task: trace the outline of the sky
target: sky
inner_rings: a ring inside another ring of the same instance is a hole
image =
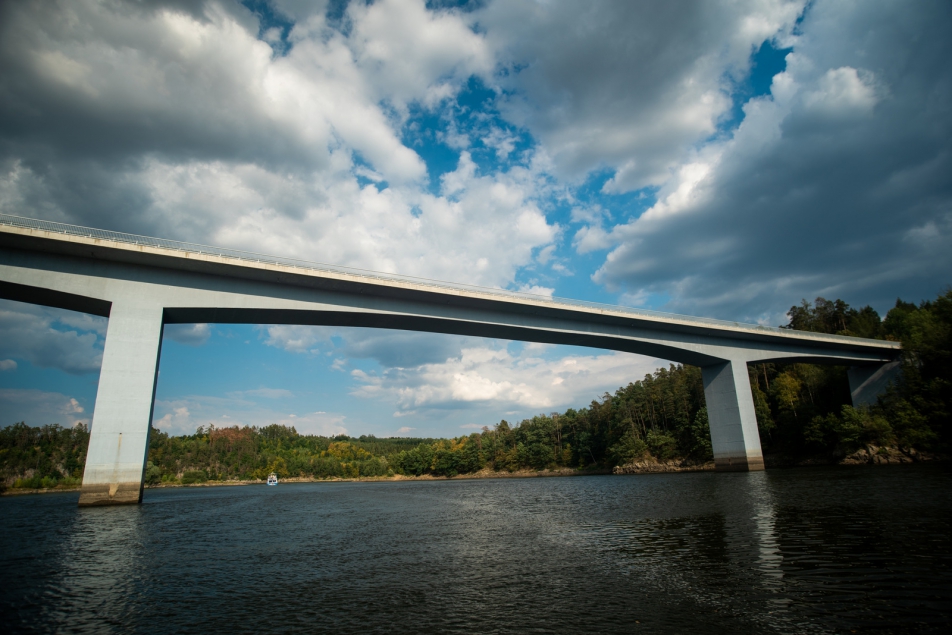
[[[886,312],[897,300],[929,300],[952,282],[952,4],[945,0],[708,0],[663,2],[522,0],[426,3],[421,0],[173,0],[36,2],[9,0],[0,4],[0,213],[4,213],[427,278],[767,325],[784,325],[790,305],[823,296]],[[602,350],[385,330],[296,326],[196,324],[165,327],[153,425],[172,434],[192,433],[199,426],[285,424],[311,434],[447,437],[589,403],[668,362]],[[0,299],[0,425],[91,422],[107,319]]]

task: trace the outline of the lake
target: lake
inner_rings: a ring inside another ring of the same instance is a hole
[[[365,632],[529,633],[926,633],[946,631],[952,622],[952,471],[948,465],[929,465],[790,469],[753,473],[697,473],[557,478],[295,484],[146,490],[142,506],[77,509],[77,492],[0,498],[0,629],[4,632],[186,633]]]

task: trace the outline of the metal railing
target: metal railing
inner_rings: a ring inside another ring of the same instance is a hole
[[[244,262],[281,265],[320,272],[351,275],[389,282],[403,282],[433,288],[437,290],[466,291],[518,300],[530,300],[555,306],[578,307],[625,314],[634,318],[673,321],[722,327],[751,329],[785,335],[807,335],[807,332],[798,332],[772,327],[700,317],[688,316],[643,309],[521,292],[498,288],[436,280],[420,277],[401,275],[240,250],[131,234],[4,214],[0,214],[0,225],[36,230],[72,236],[108,240],[122,243],[232,259]],[[839,339],[855,341],[857,338],[811,333],[807,337],[816,336],[820,339]]]

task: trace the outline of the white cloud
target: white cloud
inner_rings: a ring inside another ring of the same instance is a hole
[[[551,347],[525,346],[519,355],[511,354],[505,346],[483,346],[463,349],[460,356],[441,363],[426,364],[414,369],[390,369],[378,375],[357,370],[352,373],[359,385],[352,394],[358,397],[396,402],[398,412],[440,411],[450,408],[478,408],[491,418],[494,413],[517,410],[528,414],[583,404],[607,390],[612,391],[651,372],[665,362],[624,353],[606,353],[587,355],[568,355],[554,360],[539,356]]]
[[[328,327],[324,327],[297,325],[271,325],[260,327],[268,334],[264,344],[295,353],[310,353],[315,354],[320,352],[317,347],[318,343],[329,339],[331,332]]]
[[[607,249],[611,247],[615,244],[610,234],[602,228],[598,226],[584,226],[577,231],[573,240],[573,245],[579,254],[584,254],[594,251]]]
[[[382,99],[388,99],[403,109],[410,101],[419,101],[431,107],[454,95],[462,83],[473,74],[488,77],[495,63],[481,35],[471,30],[463,15],[453,10],[428,11],[423,0],[383,0],[370,4],[350,3],[347,13],[355,25],[350,40],[359,66]]]
[[[17,369],[17,364],[15,360],[9,359],[0,360],[0,371],[9,371]]]
[[[554,288],[531,284],[519,285],[518,292],[551,298],[555,290]]]

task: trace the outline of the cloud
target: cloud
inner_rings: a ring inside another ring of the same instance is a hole
[[[17,364],[15,360],[9,359],[0,360],[0,371],[9,371],[17,369]]]
[[[417,429],[412,427],[405,426],[400,428],[397,431],[398,434],[408,434]]]
[[[0,300],[0,356],[26,360],[35,366],[46,368],[55,368],[74,375],[98,372],[101,366],[103,340],[98,334],[104,332],[104,319],[91,317],[83,318],[81,314],[16,302]],[[79,323],[94,330],[85,332],[68,327]]]
[[[472,74],[488,78],[494,66],[494,61],[482,35],[472,30],[458,11],[443,9],[429,12],[420,0],[383,0],[372,4],[352,3],[348,5],[348,14],[355,26],[350,40],[358,58],[358,64],[382,97],[404,109],[409,102],[417,100],[430,107],[452,96]]]
[[[361,398],[383,400],[396,403],[398,413],[413,412],[429,415],[450,410],[476,410],[490,420],[499,412],[516,411],[529,415],[586,403],[607,390],[612,391],[652,371],[665,362],[623,353],[603,353],[558,355],[557,348],[546,346],[525,346],[519,354],[510,353],[506,345],[484,346],[463,349],[458,357],[412,369],[391,368],[379,374],[356,370],[351,373],[359,385],[351,394]]]
[[[344,328],[319,326],[271,325],[261,328],[266,333],[265,344],[294,353],[319,354],[322,350],[345,356],[334,361],[334,369],[342,370],[347,359],[375,359],[382,367],[416,367],[428,363],[444,361],[449,358],[458,356],[464,346],[475,345],[484,339],[450,335],[365,328]]]
[[[4,413],[0,422],[0,428],[22,421],[32,426],[39,426],[51,424],[58,424],[68,428],[81,423],[89,426],[92,413],[87,413],[76,399],[60,393],[31,389],[22,389],[0,388],[0,413]]]
[[[276,8],[298,19],[289,33],[286,55],[275,55],[270,44],[259,39],[257,18],[237,4],[210,1],[185,12],[174,3],[124,7],[80,0],[54,8],[30,3],[4,3],[0,25],[0,59],[5,69],[0,89],[0,207],[2,211],[199,242],[218,244],[365,268],[506,287],[537,249],[553,241],[556,231],[537,205],[541,184],[536,173],[525,169],[481,175],[467,158],[455,172],[453,190],[435,195],[426,184],[426,165],[401,139],[410,103],[430,108],[454,96],[473,74],[489,79],[495,60],[466,15],[454,10],[426,10],[422,0],[389,0],[368,5],[351,2],[344,31],[331,26],[321,12],[303,12],[295,2]],[[369,174],[377,184],[360,184]]]
[[[947,281],[952,265],[952,200],[947,174],[952,173],[952,156],[947,135],[935,131],[952,129],[952,114],[939,104],[952,89],[947,31],[952,25],[952,16],[945,5],[927,3],[914,12],[899,4],[815,2],[807,11],[785,70],[773,78],[770,95],[753,99],[744,106],[745,119],[731,137],[700,148],[659,190],[656,204],[635,220],[611,227],[610,238],[616,245],[593,278],[610,289],[671,297],[668,309],[756,321],[768,306],[779,315],[798,298],[835,297],[888,309],[898,294],[913,300],[933,296]],[[910,31],[918,34],[914,46],[907,38]]]
[[[767,39],[789,34],[805,2],[772,1],[712,2],[684,1],[650,5],[627,2],[572,3],[562,2],[542,3],[519,0],[489,3],[474,16],[507,73],[498,80],[508,91],[503,101],[504,113],[514,122],[529,129],[550,156],[558,176],[582,181],[593,170],[608,168],[615,174],[604,189],[616,193],[663,184],[684,154],[713,133],[731,107],[733,82],[747,73],[751,52]]]
[[[346,334],[346,344],[341,348],[341,352],[350,358],[365,359],[374,359],[386,368],[408,368],[417,367],[427,363],[440,362],[457,355],[464,344],[478,338],[469,338],[449,335],[405,332],[401,331],[395,332],[375,329],[359,330],[354,329]]]
[[[208,324],[201,323],[195,324],[169,324],[164,327],[164,336],[179,343],[191,346],[200,346],[206,342],[211,334],[211,330]]]

